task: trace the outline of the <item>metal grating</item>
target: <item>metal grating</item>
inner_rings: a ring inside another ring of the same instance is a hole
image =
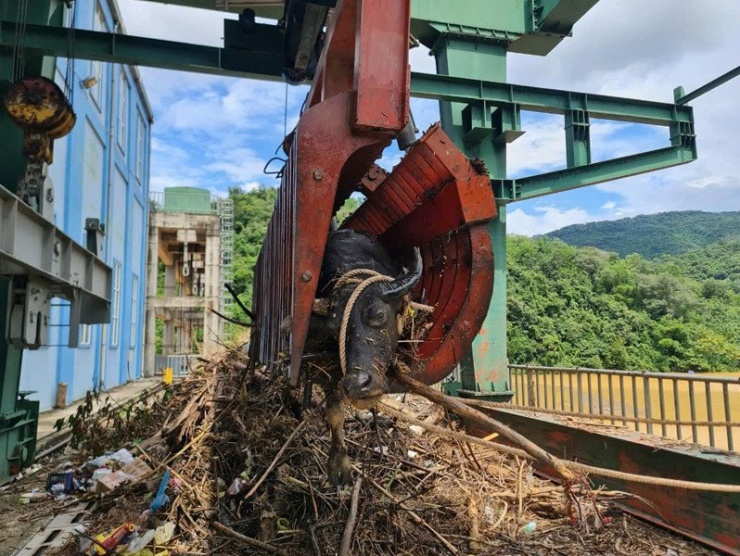
[[[250,343],[250,357],[254,360],[259,361],[273,369],[281,369],[286,362],[285,356],[289,352],[292,328],[290,318],[293,308],[293,289],[296,216],[297,180],[297,146],[299,142],[296,133],[283,174],[281,184],[273,213],[263,245],[255,267],[253,305],[257,319],[258,329],[267,333],[256,333],[256,337]],[[277,330],[281,332],[269,333]]]

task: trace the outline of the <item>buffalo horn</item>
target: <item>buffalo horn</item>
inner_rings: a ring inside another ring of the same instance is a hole
[[[380,297],[383,301],[388,302],[398,299],[409,293],[412,288],[420,278],[422,273],[422,261],[419,248],[415,247],[413,251],[413,260],[410,268],[401,274],[401,275],[391,282],[386,283]]]

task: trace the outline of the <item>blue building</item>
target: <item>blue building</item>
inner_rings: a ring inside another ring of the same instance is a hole
[[[139,73],[135,67],[84,60],[68,60],[57,58],[54,80],[64,89],[68,77],[71,102],[78,119],[71,134],[54,143],[54,162],[49,169],[55,192],[54,207],[55,224],[80,244],[86,245],[85,221],[98,218],[105,228],[99,255],[112,269],[111,324],[80,326],[78,349],[67,348],[69,311],[67,302],[54,299],[49,346],[37,350],[24,352],[20,389],[38,392],[30,399],[40,399],[41,411],[54,406],[58,384],[62,382],[67,384],[67,403],[82,398],[88,390],[111,388],[142,376],[146,256],[150,147],[150,131],[153,117]],[[67,10],[66,26],[74,20],[76,28],[116,32],[124,32],[116,0],[75,0]]]

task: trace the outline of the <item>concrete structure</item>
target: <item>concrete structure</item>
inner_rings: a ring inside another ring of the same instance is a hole
[[[48,169],[54,185],[54,223],[77,242],[86,245],[85,219],[99,219],[106,229],[99,248],[99,256],[112,268],[111,324],[79,326],[80,344],[78,349],[66,348],[69,331],[69,302],[53,299],[49,345],[37,350],[26,350],[23,356],[20,390],[37,391],[30,399],[39,399],[42,411],[54,406],[58,383],[64,382],[67,386],[66,402],[70,403],[83,397],[88,390],[115,387],[142,376],[144,296],[145,249],[149,188],[150,128],[153,117],[138,71],[132,66],[77,59],[68,64],[67,59],[57,58],[53,78],[65,90],[65,81],[69,79],[70,99],[77,117],[77,122],[72,132],[54,144],[54,162]],[[94,30],[123,32],[120,15],[114,1],[76,0],[74,20],[77,27]],[[72,20],[72,10],[67,7],[65,17],[67,26]]]
[[[222,312],[226,307],[223,284],[227,279],[231,258],[232,216],[231,201],[211,197],[207,190],[183,187],[166,189],[163,196],[155,197],[150,214],[148,244],[145,374],[149,377],[161,371],[156,364],[156,356],[188,355],[199,353],[207,356],[215,352],[224,337],[223,321],[213,310]],[[161,349],[157,349],[157,319],[163,320]]]

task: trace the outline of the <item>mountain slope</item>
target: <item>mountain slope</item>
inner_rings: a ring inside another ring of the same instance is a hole
[[[666,254],[676,255],[688,252],[728,238],[740,237],[740,212],[727,212],[713,213],[697,211],[682,211],[639,216],[613,221],[605,221],[567,226],[549,233],[547,237],[556,238],[575,246],[592,246],[607,251],[616,252],[623,257],[634,252],[650,259]]]
[[[717,259],[716,253],[708,250],[697,251],[685,260],[678,256],[668,262],[647,261],[636,254],[624,258],[590,247],[574,247],[553,239],[510,236],[508,246],[508,335],[509,357],[512,362],[544,365],[667,371],[696,370],[712,371],[733,370],[740,366],[740,298],[728,280],[694,279],[681,267],[694,265],[697,274],[716,272],[728,259]]]

